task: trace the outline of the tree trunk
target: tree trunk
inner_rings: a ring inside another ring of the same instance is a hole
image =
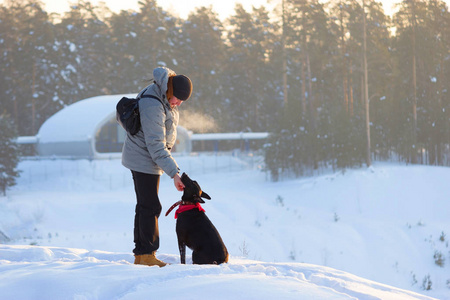
[[[306,115],[306,74],[305,69],[306,61],[304,57],[305,56],[304,54],[302,59],[301,66],[301,95],[301,101],[302,113],[305,117]]]
[[[305,68],[307,64],[307,57],[308,53],[307,52],[305,24],[306,19],[305,15],[305,11],[303,11],[302,14],[302,34],[301,38],[302,64],[301,69],[302,85],[301,89],[302,91],[302,95],[301,99],[302,103],[302,111],[305,116],[306,114],[307,105],[306,102],[306,85],[307,79],[306,72]],[[308,91],[308,99],[309,101],[311,95],[310,95]]]
[[[364,96],[366,124],[366,136],[367,140],[366,149],[366,164],[368,168],[371,164],[371,151],[370,128],[369,108],[368,85],[368,77],[367,54],[367,43],[366,24],[365,1],[363,0],[363,53],[364,75]]]
[[[283,77],[283,94],[284,106],[287,107],[288,102],[288,98],[287,77],[287,65],[286,44],[286,34],[285,13],[285,9],[284,0],[282,0],[282,40],[281,38],[282,46],[282,57],[283,71],[282,69]]]
[[[36,74],[36,62],[33,63],[32,76],[32,98],[31,96],[32,104],[32,116],[31,133],[32,135],[36,135],[37,134],[36,129],[36,106],[35,102],[36,86],[35,82]]]
[[[354,103],[353,94],[353,88],[352,73],[352,69],[350,66],[349,71],[350,72],[349,79],[349,109],[350,117],[353,117],[353,112],[354,114],[353,107],[353,101]],[[350,65],[351,67],[351,64]]]
[[[312,129],[315,131],[316,127],[316,122],[315,107],[314,98],[312,90],[312,76],[310,63],[309,54],[307,50],[306,52],[306,62],[307,68],[308,88],[308,95],[309,109],[311,124]]]
[[[412,16],[412,42],[413,60],[412,65],[413,63],[413,105],[412,109],[413,115],[412,141],[412,145],[411,160],[412,163],[417,163],[417,133],[417,89],[416,66],[416,32],[415,34],[416,29],[415,6],[415,0],[412,0],[411,12]]]
[[[316,119],[316,113],[314,97],[312,90],[312,76],[309,56],[309,52],[307,50],[306,52],[306,61],[307,65],[308,81],[308,100],[309,104],[310,124],[310,129],[313,137],[317,136],[316,135],[317,124]],[[317,151],[313,151],[313,160],[314,170],[318,170],[318,164]],[[313,146],[317,149],[317,139],[313,139],[315,141]]]
[[[340,7],[340,18],[341,40],[341,44],[342,66],[342,76],[343,74],[342,81],[344,97],[344,103],[343,103],[345,111],[348,112],[349,105],[348,86],[348,79],[347,64],[346,51],[345,36],[344,29],[343,10],[343,6],[341,2]]]

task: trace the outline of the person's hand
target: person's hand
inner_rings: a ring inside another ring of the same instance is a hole
[[[183,191],[185,187],[179,175],[180,174],[176,174],[173,178],[174,182],[174,184],[177,190],[179,191]]]

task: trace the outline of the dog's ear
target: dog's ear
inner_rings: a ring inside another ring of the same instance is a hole
[[[211,198],[208,194],[203,191],[202,192],[200,196],[201,196],[201,197],[206,199],[211,200]]]
[[[206,199],[211,200],[211,198],[207,193],[203,192],[200,186],[197,181],[192,181],[195,186],[197,187],[198,193],[199,196]],[[202,202],[200,203],[205,203],[202,199]],[[199,199],[201,200],[200,197]]]
[[[205,201],[201,198],[198,196],[194,197],[195,200],[197,200],[197,202],[201,203],[205,203]]]

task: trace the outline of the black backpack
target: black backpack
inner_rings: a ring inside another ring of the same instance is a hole
[[[139,100],[142,98],[153,98],[158,100],[164,105],[161,100],[157,97],[152,95],[142,95],[141,97],[133,98],[122,97],[119,101],[116,106],[116,119],[118,122],[129,134],[134,135],[139,131],[141,127],[139,111]]]

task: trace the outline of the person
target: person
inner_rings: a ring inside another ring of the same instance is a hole
[[[159,234],[158,221],[162,208],[158,195],[160,177],[164,172],[173,179],[175,187],[178,191],[183,191],[184,186],[179,175],[180,169],[171,154],[171,150],[175,143],[177,134],[176,129],[179,119],[178,107],[192,95],[192,82],[186,75],[178,75],[170,69],[165,67],[158,67],[153,70],[154,81],[140,92],[137,96],[150,95],[155,96],[159,99],[144,97],[139,100],[139,109],[141,124],[141,130],[134,135],[127,134],[122,151],[122,165],[131,170],[137,201],[135,210],[134,231],[134,239],[135,247],[133,251],[135,258],[134,264],[164,267],[166,263],[156,258],[155,254],[159,247]]]

